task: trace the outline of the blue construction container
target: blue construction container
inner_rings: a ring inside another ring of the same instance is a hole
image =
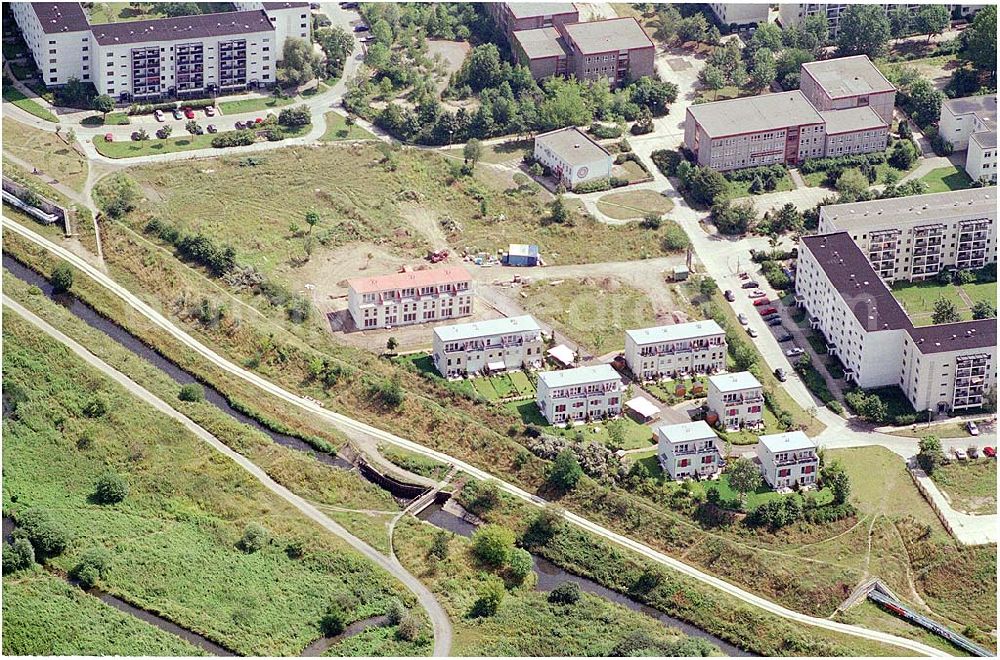
[[[541,261],[537,245],[516,244],[510,244],[508,252],[504,257],[504,264],[508,266],[526,267],[539,266]]]

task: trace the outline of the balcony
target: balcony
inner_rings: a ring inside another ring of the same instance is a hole
[[[818,462],[818,457],[814,454],[809,455],[797,455],[782,459],[775,458],[775,465],[781,467],[781,466],[798,465],[805,465]]]

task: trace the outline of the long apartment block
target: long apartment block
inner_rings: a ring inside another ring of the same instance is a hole
[[[719,471],[723,463],[722,455],[719,448],[719,437],[704,420],[692,422],[659,426],[656,430],[658,446],[658,458],[663,470],[674,480],[709,477]]]
[[[677,377],[683,374],[714,373],[725,369],[727,345],[724,330],[713,320],[692,322],[626,331],[625,356],[626,362],[633,375],[641,381],[659,380],[666,377]]]
[[[540,411],[550,424],[596,420],[619,415],[622,409],[622,399],[625,387],[620,375],[610,365],[602,364],[555,371],[540,372],[538,376],[536,401]]]
[[[473,289],[471,275],[462,267],[447,267],[434,269],[411,271],[375,277],[356,278],[348,280],[348,309],[357,329],[365,330],[432,322],[468,316],[473,313]]]
[[[997,192],[995,187],[964,190],[821,207],[818,230],[821,234],[845,231],[865,255],[880,278],[888,282],[918,280],[935,277],[942,269],[976,269],[997,261]]]
[[[826,19],[829,32],[829,39],[836,39],[839,34],[841,16],[850,5],[849,3],[781,3],[779,7],[779,20],[783,28],[801,24],[809,16],[818,15]],[[887,12],[894,7],[906,7],[911,14],[915,14],[922,5],[910,3],[908,4],[883,4],[877,5]]]
[[[760,436],[757,448],[757,455],[763,476],[768,485],[774,489],[791,488],[795,486],[813,486],[816,482],[819,468],[818,445],[816,441],[808,437],[801,431],[788,432]]]
[[[808,159],[883,151],[887,146],[889,123],[880,113],[891,115],[895,91],[846,96],[841,76],[859,77],[852,85],[856,88],[880,89],[872,84],[860,82],[862,72],[873,80],[881,75],[866,57],[831,60],[829,65],[815,71],[810,84],[800,90],[692,105],[686,111],[684,144],[694,155],[698,165],[722,171],[777,164],[796,165]],[[806,65],[802,65],[803,81],[807,78]]]
[[[708,378],[708,402],[709,410],[717,414],[723,427],[729,431],[743,428],[757,428],[763,424],[763,412],[764,406],[763,387],[759,380],[749,372],[738,372],[713,375]]]
[[[544,346],[541,328],[530,315],[446,326],[435,328],[433,340],[433,359],[438,372],[446,378],[463,377],[480,373],[493,373],[530,368],[538,368],[542,365]]]
[[[145,101],[171,97],[188,98],[206,95],[232,93],[273,85],[284,42],[288,36],[309,36],[309,8],[307,2],[259,3],[237,3],[251,8],[229,12],[91,25],[80,3],[19,3],[12,5],[13,16],[48,87],[65,85],[72,78],[92,83],[99,93],[109,95],[122,102]]]
[[[996,318],[916,327],[848,231],[806,236],[801,239],[796,280],[796,303],[807,310],[810,327],[821,331],[827,339],[827,350],[844,364],[846,378],[863,388],[899,386],[915,409],[939,412],[958,411],[981,407],[985,394],[995,382],[997,327]]]

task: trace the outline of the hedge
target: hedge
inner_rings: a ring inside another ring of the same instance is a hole
[[[808,159],[800,165],[799,169],[803,174],[807,174],[822,171],[840,170],[852,168],[859,168],[865,165],[878,165],[886,162],[887,156],[885,152],[876,152],[868,154],[859,154],[822,158]]]
[[[733,170],[723,173],[726,178],[731,181],[750,181],[759,176],[763,179],[770,175],[778,179],[783,178],[787,173],[787,169],[784,165],[776,165],[752,167],[743,169]]]
[[[579,183],[573,189],[574,193],[582,194],[610,190],[612,186],[609,178],[601,178]]]

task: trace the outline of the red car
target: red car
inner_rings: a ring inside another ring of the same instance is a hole
[[[264,122],[263,118],[259,117],[254,120],[254,121],[255,124],[259,124]]]
[[[774,307],[767,307],[760,310],[760,314],[763,316],[766,316],[770,314],[773,314],[777,313],[777,309]]]
[[[113,142],[114,138],[113,134],[111,133],[106,133],[104,136],[105,141],[108,142]]]
[[[188,107],[187,107],[183,109],[184,115],[187,119],[193,119],[195,118],[195,114],[192,108]]]
[[[770,303],[770,299],[765,296],[766,297],[759,298],[753,301],[753,305],[756,306],[761,306]]]
[[[983,452],[987,457],[996,458],[996,451],[993,447],[987,446],[983,448]]]

